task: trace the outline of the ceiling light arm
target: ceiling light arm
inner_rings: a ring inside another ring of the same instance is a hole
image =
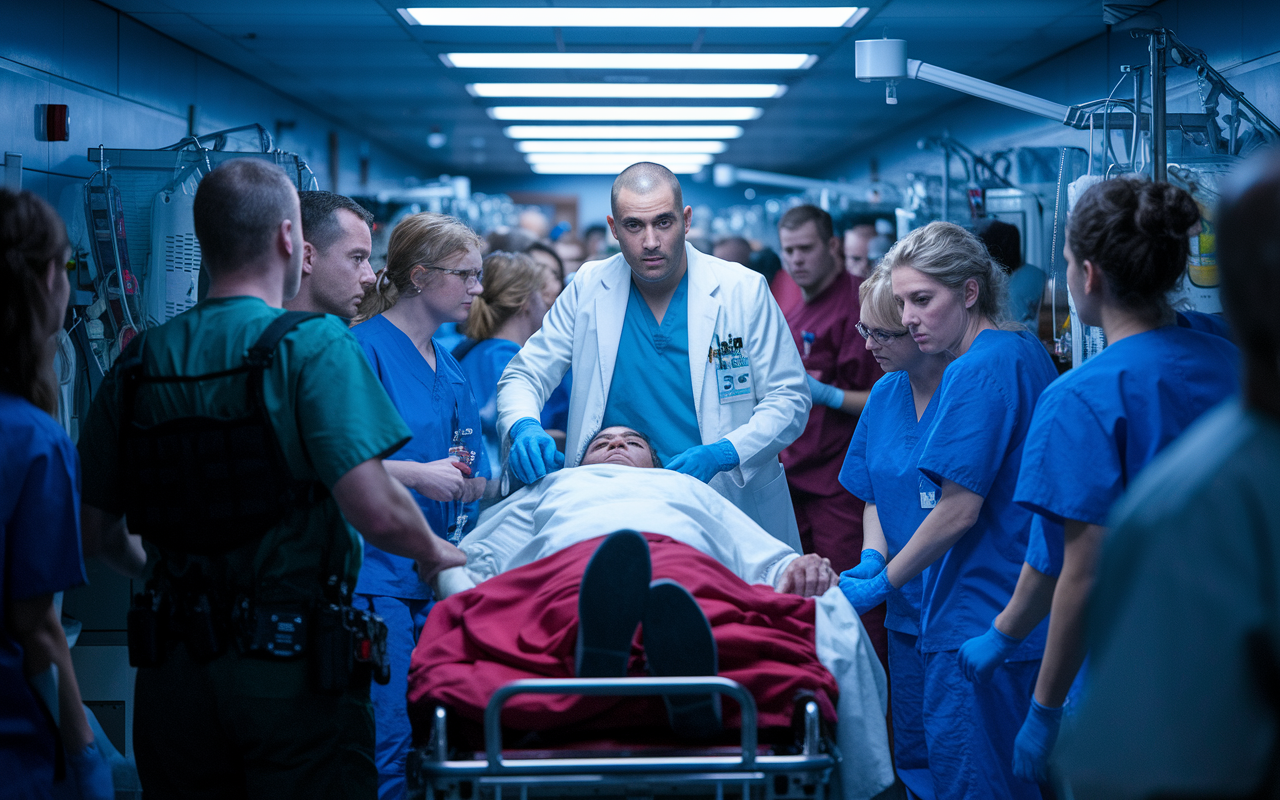
[[[906,78],[921,80],[1014,108],[1026,111],[1066,124],[1073,108],[1025,93],[910,58],[906,67]]]

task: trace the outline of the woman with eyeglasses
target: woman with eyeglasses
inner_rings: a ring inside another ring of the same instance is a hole
[[[923,353],[902,324],[887,270],[877,269],[858,287],[861,307],[857,330],[885,374],[873,387],[860,417],[839,478],[843,486],[866,503],[863,520],[863,548],[860,564],[847,574],[872,578],[901,550],[929,511],[919,504],[920,475],[916,467],[922,432],[930,424],[935,406],[930,402],[952,357],[946,353]],[[887,630],[893,734],[894,765],[900,779],[917,797],[933,796],[923,725],[923,660],[917,648],[922,580],[917,575],[888,597],[884,625]]]
[[[1014,739],[1028,708],[1044,642],[1043,628],[1028,637],[1010,656],[1010,661],[991,683],[979,687],[963,679],[956,653],[967,639],[983,633],[1013,593],[1027,547],[1032,513],[1013,502],[1023,446],[1039,394],[1058,375],[1045,348],[1032,334],[1002,317],[1005,277],[977,237],[957,225],[936,221],[898,241],[883,260],[903,322],[922,353],[953,355],[933,398],[932,418],[919,431],[916,502],[925,517],[898,553],[875,576],[844,574],[841,589],[858,612],[887,600],[923,572],[919,644],[923,659],[923,727],[935,795],[956,798],[1040,798],[1037,783],[1015,777],[1012,767]]]
[[[421,213],[405,217],[394,229],[389,241],[386,265],[360,305],[361,315],[352,331],[402,418],[413,433],[411,441],[384,461],[387,471],[411,490],[433,532],[456,543],[473,525],[488,471],[477,404],[457,360],[431,338],[444,322],[464,322],[474,299],[482,292],[481,238],[459,221],[441,214]],[[364,562],[356,588],[356,604],[373,610],[387,622],[391,683],[371,686],[376,722],[376,757],[381,800],[405,796],[404,771],[411,734],[406,708],[407,679],[410,657],[432,601],[431,589],[419,579],[412,560],[388,554],[365,542]]]

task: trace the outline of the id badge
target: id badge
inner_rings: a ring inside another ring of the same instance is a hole
[[[932,483],[922,476],[919,479],[919,488],[920,508],[925,509],[931,509],[935,507],[937,502],[937,489]]]
[[[752,399],[754,396],[751,366],[741,339],[730,334],[722,339],[718,335],[713,338],[712,346],[708,354],[708,359],[716,368],[717,389],[720,405]]]
[[[727,363],[725,367],[717,366],[717,387],[720,404],[724,404],[752,399],[753,395],[753,386],[750,366],[744,356],[740,359],[726,359]],[[736,361],[742,361],[742,366],[732,366]]]

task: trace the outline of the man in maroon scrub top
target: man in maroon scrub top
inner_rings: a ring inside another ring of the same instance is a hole
[[[844,490],[837,478],[860,414],[874,382],[883,374],[856,328],[859,318],[858,288],[862,279],[845,271],[840,240],[834,234],[831,215],[816,206],[804,205],[790,209],[778,222],[783,266],[801,289],[802,302],[783,310],[806,369],[814,405],[802,436],[779,454],[785,466],[803,549],[828,558],[838,573],[858,564],[863,542],[863,502]],[[882,608],[863,618],[878,653],[883,651]]]

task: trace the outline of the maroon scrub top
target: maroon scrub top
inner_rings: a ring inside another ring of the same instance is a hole
[[[858,288],[862,279],[842,271],[831,285],[810,302],[800,302],[784,312],[807,373],[819,381],[844,390],[868,391],[883,373],[855,327],[859,320]],[[780,454],[790,486],[816,495],[829,496],[845,492],[837,479],[857,422],[856,416],[815,404],[803,433]],[[804,332],[812,333],[812,340],[806,352]]]

